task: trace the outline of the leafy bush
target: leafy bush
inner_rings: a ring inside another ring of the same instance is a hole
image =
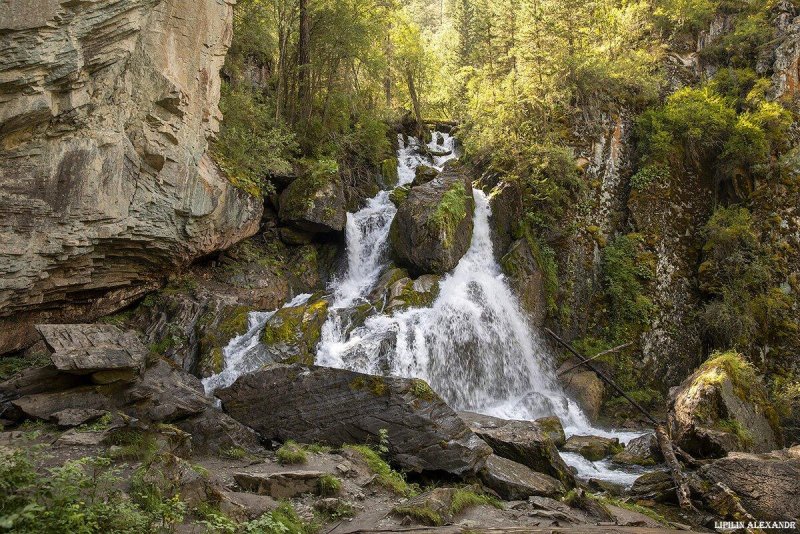
[[[64,532],[87,533],[114,532],[135,534],[152,532],[159,523],[157,519],[135,503],[126,499],[118,488],[121,481],[119,470],[112,467],[110,458],[90,457],[67,461],[63,466],[51,468],[42,473],[36,469],[36,451],[6,450],[0,452],[0,532],[31,533],[53,533]]]
[[[653,277],[652,266],[645,263],[640,260],[636,238],[632,235],[617,236],[603,251],[602,266],[605,292],[609,299],[611,310],[611,323],[618,325],[637,325],[642,326],[648,324],[654,311],[654,305],[645,295],[645,289],[644,282]]]
[[[294,136],[286,126],[275,120],[274,110],[258,91],[244,84],[233,86],[223,82],[220,107],[224,117],[217,140],[212,146],[212,153],[232,184],[254,196],[260,196],[271,191],[271,185],[265,180],[269,174],[289,174],[292,170],[291,162],[292,154],[296,149]]]

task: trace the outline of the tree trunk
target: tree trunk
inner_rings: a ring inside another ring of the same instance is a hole
[[[427,141],[427,130],[424,124],[421,112],[419,101],[414,82],[413,74],[410,69],[406,69],[406,76],[408,88],[412,103],[414,113],[417,124],[417,132],[420,139],[423,143]]]
[[[675,488],[680,507],[684,509],[695,509],[690,499],[690,492],[679,463],[675,455],[671,441],[665,428],[662,424],[656,427],[656,435],[658,444],[667,465],[670,469],[672,477],[676,487]]]
[[[298,49],[298,91],[299,113],[298,122],[306,122],[310,116],[311,108],[310,65],[310,19],[308,6],[309,0],[299,0],[300,12],[300,27]]]

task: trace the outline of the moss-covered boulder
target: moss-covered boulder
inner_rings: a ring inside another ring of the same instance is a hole
[[[387,188],[395,187],[398,183],[399,178],[398,173],[398,160],[395,156],[384,160],[380,163],[379,168],[382,185]]]
[[[401,186],[392,190],[389,194],[389,199],[395,206],[399,208],[402,203],[407,199],[410,190],[410,186]]]
[[[294,363],[313,364],[317,345],[320,339],[322,327],[327,317],[328,303],[323,297],[312,297],[307,303],[299,306],[281,308],[268,320],[262,333],[261,340],[265,347],[267,354],[275,363]]]
[[[766,390],[752,365],[747,362],[741,354],[731,351],[715,354],[679,386],[672,391],[668,420],[673,439],[683,449],[696,457],[705,458],[721,457],[732,451],[767,452],[778,448],[781,442],[776,414],[769,402]]]
[[[624,450],[616,454],[612,457],[612,461],[617,464],[626,465],[632,465],[651,466],[663,462],[663,456],[658,445],[655,434],[649,433],[634,439],[627,443]]]
[[[393,283],[389,288],[386,308],[384,310],[391,313],[404,310],[413,307],[417,308],[430,306],[439,294],[439,282],[442,277],[435,275],[423,275],[415,280],[408,278],[401,279]]]
[[[346,223],[346,201],[343,186],[338,174],[334,169],[317,168],[305,174],[291,183],[283,192],[280,197],[279,217],[281,222],[303,231],[317,233],[339,232],[343,230]]]
[[[406,200],[399,207],[390,230],[390,238],[393,254],[398,263],[407,268],[415,275],[428,274],[443,274],[454,268],[469,248],[473,227],[474,201],[469,177],[461,167],[450,165],[435,180],[411,189]]]
[[[576,435],[568,437],[562,451],[576,453],[591,461],[597,461],[618,453],[622,451],[623,447],[617,438],[609,438],[597,436],[581,436]]]
[[[415,177],[411,185],[413,187],[425,184],[435,179],[439,175],[439,171],[432,167],[425,165],[419,165],[415,172]]]

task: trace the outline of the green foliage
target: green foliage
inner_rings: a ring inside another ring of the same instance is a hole
[[[430,219],[439,234],[443,236],[442,243],[445,248],[451,247],[459,225],[467,217],[466,201],[467,197],[465,187],[463,183],[459,181],[452,186],[445,192]]]
[[[199,518],[199,523],[205,527],[208,534],[236,534],[239,530],[239,525],[224,513],[217,508],[206,502],[202,502],[198,507],[194,509],[194,514]]]
[[[411,503],[399,505],[392,509],[392,513],[401,516],[408,516],[423,524],[431,526],[440,526],[444,525],[444,520],[441,514],[426,504],[417,504]]]
[[[711,297],[700,314],[706,337],[713,347],[722,349],[733,348],[747,349],[759,344],[779,341],[783,337],[792,335],[795,329],[788,318],[792,300],[778,286],[775,280],[778,267],[772,254],[757,232],[753,218],[749,210],[743,207],[732,206],[717,209],[704,228],[706,240],[703,250],[703,261],[698,270],[701,289]]]
[[[240,447],[233,446],[221,450],[220,455],[224,458],[235,460],[241,460],[247,457],[248,455],[247,451]]]
[[[282,503],[279,507],[255,520],[248,522],[242,526],[241,532],[245,534],[310,534],[311,530],[310,526],[304,523],[293,508],[290,503]]]
[[[282,124],[274,119],[274,111],[259,92],[252,88],[242,85],[233,86],[223,83],[220,105],[224,118],[217,140],[212,146],[212,153],[232,184],[253,196],[259,196],[270,193],[273,189],[266,179],[269,174],[287,174],[292,171],[290,160],[295,147],[293,134]]]
[[[0,381],[5,380],[18,373],[26,369],[46,365],[50,363],[49,357],[45,354],[38,354],[31,358],[20,356],[8,356],[0,358]]]
[[[1,451],[0,472],[0,531],[20,533],[58,533],[63,532],[86,533],[117,532],[127,534],[149,533],[162,524],[146,510],[124,497],[118,488],[121,481],[119,470],[112,467],[110,459],[101,457],[88,457],[67,461],[61,466],[41,471],[36,468],[34,451],[7,450]]]
[[[646,296],[645,283],[654,276],[653,267],[639,251],[637,237],[632,234],[615,237],[603,251],[602,266],[604,289],[610,303],[610,321],[612,327],[621,331],[640,328],[648,325],[655,310],[652,301]]]
[[[645,190],[650,185],[653,183],[661,183],[668,182],[670,175],[669,168],[659,164],[649,165],[644,167],[631,177],[630,182],[632,188],[639,191]]]
[[[451,502],[450,511],[454,516],[467,509],[475,506],[486,505],[494,507],[503,510],[503,503],[496,498],[485,494],[480,493],[468,488],[458,488],[454,494]]]
[[[108,443],[116,447],[112,453],[114,458],[120,460],[134,460],[148,463],[154,459],[158,451],[158,444],[155,435],[152,433],[136,429],[123,428],[114,431],[107,439]]]
[[[305,450],[299,445],[291,440],[287,440],[276,452],[278,462],[285,465],[303,464],[307,462],[307,455]]]
[[[342,484],[340,480],[333,475],[327,474],[323,474],[318,481],[320,495],[325,497],[337,495],[341,490]]]
[[[416,494],[417,490],[406,482],[402,474],[392,469],[386,461],[374,450],[368,446],[364,445],[348,445],[344,447],[359,454],[364,460],[371,471],[377,475],[377,483],[386,488],[399,495],[408,497]]]

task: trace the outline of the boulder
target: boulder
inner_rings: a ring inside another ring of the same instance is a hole
[[[569,437],[562,449],[563,451],[577,453],[591,461],[597,461],[622,451],[622,447],[617,438],[608,438],[596,436],[579,436],[575,435]]]
[[[232,186],[206,150],[219,127],[220,72],[232,35],[232,3],[213,0],[133,0],[124,2],[20,2],[0,4],[0,47],[3,51],[3,103],[0,110],[0,143],[4,147],[0,165],[4,194],[0,196],[0,280],[4,280],[0,304],[0,354],[26,347],[37,339],[33,324],[89,322],[126,306],[161,284],[164,275],[258,232],[264,202]]]
[[[389,453],[394,463],[410,471],[440,471],[460,475],[478,472],[491,451],[439,397],[423,380],[372,376],[340,369],[297,365],[275,365],[241,377],[231,386],[216,392],[228,414],[257,431],[263,439],[292,440],[308,443],[322,443],[337,446],[348,443],[379,443],[383,428],[388,431]]]
[[[408,197],[410,190],[410,186],[401,186],[392,190],[389,194],[389,198],[392,203],[398,208]]]
[[[791,448],[764,454],[757,454],[734,452],[701,467],[694,476],[693,489],[719,515],[732,519],[744,519],[736,516],[736,509],[739,505],[752,516],[759,520],[778,521],[800,520],[800,445]]]
[[[502,258],[500,262],[504,272],[508,277],[509,284],[519,298],[519,302],[532,324],[536,326],[542,326],[548,310],[547,295],[545,291],[545,282],[543,273],[527,239],[519,239],[512,243],[507,253]]]
[[[56,369],[73,374],[85,374],[102,373],[99,377],[101,383],[109,383],[117,380],[109,380],[109,376],[115,376],[119,379],[127,381],[133,380],[143,368],[148,352],[136,332],[124,331],[114,325],[100,324],[67,324],[65,325],[36,325],[37,329],[44,339],[48,347],[52,350],[51,359]],[[114,371],[113,375],[108,375],[107,371]]]
[[[490,446],[496,455],[522,464],[538,472],[547,474],[559,480],[567,487],[574,487],[575,483],[574,475],[559,455],[558,451],[546,432],[536,422],[528,421],[506,420],[469,412],[460,412],[459,416],[469,425],[470,429]]]
[[[98,419],[109,413],[108,411],[88,408],[67,408],[51,415],[51,419],[60,427],[76,427],[81,425]]]
[[[565,491],[564,486],[557,480],[545,474],[534,471],[528,467],[513,461],[493,454],[486,460],[485,465],[479,476],[484,485],[494,491],[505,500],[523,500],[533,496],[553,497],[562,495]]]
[[[99,393],[96,386],[82,386],[62,391],[37,393],[23,396],[10,402],[24,414],[29,417],[47,421],[58,422],[57,414],[62,413],[66,410],[91,410],[112,411],[116,404],[109,396]]]
[[[269,496],[275,499],[289,499],[308,493],[319,494],[320,479],[325,473],[316,471],[283,471],[274,473],[252,473],[246,472],[234,473],[233,477],[239,487],[244,491]]]
[[[413,275],[427,274],[443,274],[453,269],[470,246],[473,224],[474,201],[469,177],[460,167],[448,166],[438,177],[429,183],[411,188],[407,198],[400,206],[390,228],[390,241],[393,253],[398,263],[409,268]]]
[[[387,298],[387,304],[383,311],[389,313],[398,312],[413,307],[418,308],[431,306],[439,293],[439,282],[441,277],[437,275],[423,275],[414,280],[407,278],[400,279],[389,287]]]
[[[147,422],[170,422],[201,413],[214,406],[213,400],[205,395],[201,381],[192,375],[173,367],[164,360],[160,360],[145,371],[140,380],[116,395],[114,399],[125,413]]]
[[[308,365],[314,364],[316,348],[321,336],[321,330],[327,318],[328,302],[322,298],[313,298],[304,304],[297,306],[280,308],[266,323],[260,339],[265,347],[267,356],[275,363],[302,363]]]
[[[215,408],[208,408],[200,414],[175,422],[174,425],[181,430],[191,435],[191,444],[193,453],[218,455],[225,451],[233,449],[241,449],[252,453],[256,453],[262,450],[256,433],[250,428],[235,420],[226,414]]]
[[[342,183],[336,172],[329,172],[321,170],[314,170],[293,181],[283,192],[280,197],[279,217],[282,222],[302,231],[313,233],[341,232],[344,228],[346,223],[346,201]]]
[[[439,171],[432,167],[425,165],[419,165],[416,170],[414,179],[411,185],[413,187],[425,184],[435,179],[439,175]]]
[[[662,470],[657,470],[643,474],[635,480],[631,488],[630,493],[638,499],[661,502],[677,503],[677,495],[675,491],[675,483],[670,473]]]
[[[555,416],[546,417],[540,418],[535,421],[538,425],[539,429],[546,434],[557,448],[562,447],[566,441],[566,436],[561,422],[559,418]]]
[[[695,457],[704,458],[721,457],[732,451],[766,452],[778,448],[780,436],[777,418],[761,380],[744,357],[734,352],[714,355],[678,387],[672,389],[668,418],[672,438],[681,448]]]
[[[561,374],[564,370],[575,365],[576,361],[570,359],[559,368],[559,379],[567,393],[575,400],[591,421],[596,421],[599,416],[603,401],[605,389],[604,383],[593,371],[580,367],[576,368],[571,371]]]
[[[612,457],[612,461],[617,464],[632,465],[651,466],[663,461],[663,456],[658,445],[656,437],[654,433],[649,433],[642,436],[635,438],[625,445],[625,449]]]
[[[455,516],[453,508],[453,499],[458,490],[454,488],[446,488],[442,487],[428,491],[410,499],[393,508],[391,513],[400,518],[408,517],[413,521],[430,526],[441,526],[447,524],[451,524]]]

